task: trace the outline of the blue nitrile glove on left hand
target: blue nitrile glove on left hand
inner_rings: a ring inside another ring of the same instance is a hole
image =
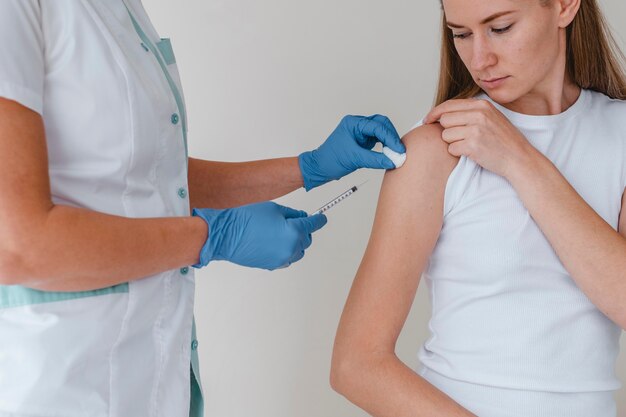
[[[201,251],[199,263],[192,266],[199,268],[207,265],[210,261],[225,260],[244,266],[272,270],[288,266],[301,259],[312,242],[311,234],[326,225],[327,219],[324,215],[308,216],[306,212],[285,207],[272,202],[264,202],[228,209],[193,209],[193,215],[200,217],[208,223],[208,237]]]
[[[354,116],[347,116],[343,118],[339,125],[324,143],[316,150],[302,153],[299,157],[299,163],[303,178],[305,189],[308,191],[331,180],[336,180],[361,168],[390,169],[396,168],[394,164],[386,155],[370,150],[380,141],[385,146],[400,154],[404,154],[406,150],[394,126],[387,117],[380,115],[368,116],[370,117]]]

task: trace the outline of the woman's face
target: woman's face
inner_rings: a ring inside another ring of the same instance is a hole
[[[543,5],[541,0],[442,0],[448,26],[452,31],[457,52],[477,84],[494,100],[501,103],[510,103],[530,93],[548,93],[554,90],[555,82],[563,85],[565,69],[564,37],[560,40],[560,8],[558,0]]]

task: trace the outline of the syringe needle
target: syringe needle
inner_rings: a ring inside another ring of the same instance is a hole
[[[333,207],[351,195],[358,190],[361,186],[365,184],[368,180],[357,186],[354,186],[345,192],[341,194],[314,212],[312,215],[321,214]]]

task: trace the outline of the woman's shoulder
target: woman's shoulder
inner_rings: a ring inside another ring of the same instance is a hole
[[[619,114],[623,116],[624,112],[626,109],[626,100],[618,98],[613,98],[601,92],[593,90],[584,90],[590,98],[592,108],[604,111],[619,112]]]
[[[457,157],[452,155],[448,152],[448,145],[442,138],[443,127],[439,123],[424,124],[420,122],[402,138],[407,150],[407,162],[408,168],[403,174],[408,177],[427,174],[430,179],[444,188],[444,216],[450,212],[467,189],[468,185],[481,170],[480,166],[466,156]]]
[[[448,144],[443,140],[442,136],[443,128],[439,123],[423,124],[421,122],[404,135],[402,139],[407,149],[407,158],[414,156],[420,159],[429,159],[436,158],[437,160],[453,162],[456,163],[459,159],[448,152]]]
[[[584,120],[593,128],[601,128],[603,132],[614,132],[616,138],[623,143],[626,141],[626,100],[610,97],[601,92],[590,90],[586,90],[590,104],[587,109]]]
[[[430,195],[435,196],[441,192],[442,196],[451,175],[457,165],[459,158],[452,155],[448,152],[448,145],[442,138],[443,128],[437,123],[417,126],[404,135],[402,139],[407,151],[406,163],[399,169],[388,172],[387,177],[388,188],[402,190],[409,189],[426,191]],[[404,197],[419,199],[419,195]],[[394,184],[401,184],[396,188]]]

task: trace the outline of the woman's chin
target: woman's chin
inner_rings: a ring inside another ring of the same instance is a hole
[[[515,101],[519,98],[519,95],[510,90],[504,89],[496,89],[492,90],[484,90],[485,92],[491,99],[499,104],[504,105],[511,103]]]

